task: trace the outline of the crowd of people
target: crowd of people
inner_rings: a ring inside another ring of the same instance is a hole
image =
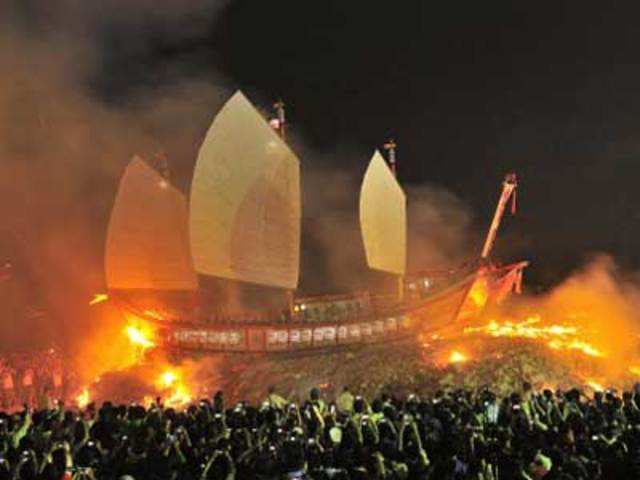
[[[140,405],[89,404],[84,410],[65,408],[62,403],[47,409],[0,414],[0,480],[118,479],[123,480],[270,479],[357,480],[372,479],[505,480],[512,479],[581,480],[640,479],[640,386],[619,396],[615,391],[600,392],[589,398],[577,390],[536,392],[526,382],[520,392],[499,399],[490,390],[437,392],[431,399],[412,395],[401,399],[387,393],[368,401],[345,388],[335,401],[328,402],[317,388],[312,389],[306,402],[290,403],[271,387],[260,405],[243,403],[227,406],[222,392],[180,410],[164,407],[160,398],[147,408]]]
[[[66,381],[64,377],[63,359],[56,349],[22,352],[15,352],[0,354],[0,407],[6,410],[25,404],[32,406],[42,406],[48,399],[64,397],[65,393],[64,389]]]

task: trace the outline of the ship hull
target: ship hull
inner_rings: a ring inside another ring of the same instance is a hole
[[[426,332],[433,332],[477,315],[489,304],[504,299],[505,293],[514,291],[517,274],[526,266],[525,262],[498,269],[478,269],[426,298],[359,318],[329,322],[314,322],[294,321],[266,324],[189,324],[178,322],[162,327],[163,346],[169,350],[189,352],[223,352],[276,354],[286,352],[307,352],[355,347],[365,344],[387,343],[413,337]],[[487,289],[482,305],[472,298],[471,292],[480,282]]]

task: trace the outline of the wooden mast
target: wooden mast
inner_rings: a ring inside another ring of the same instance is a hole
[[[481,260],[488,260],[489,256],[494,245],[496,236],[507,204],[510,198],[512,198],[512,213],[515,213],[516,203],[516,198],[517,178],[515,173],[508,173],[505,178],[502,184],[503,186],[501,195],[491,224],[481,253]]]
[[[284,142],[286,142],[286,121],[285,104],[282,99],[278,99],[273,105],[276,116],[270,123]],[[286,292],[286,296],[289,314],[292,317],[294,313],[294,291],[289,289]]]
[[[396,178],[398,177],[396,149],[397,145],[392,137],[391,139],[383,145],[383,146],[387,153],[391,171]],[[397,280],[397,291],[398,299],[400,302],[404,301],[404,275],[398,275]]]

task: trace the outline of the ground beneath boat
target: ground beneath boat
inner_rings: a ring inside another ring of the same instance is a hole
[[[233,400],[244,399],[258,401],[265,398],[268,386],[274,386],[279,393],[291,400],[303,400],[311,388],[320,387],[330,399],[346,385],[354,391],[369,396],[382,392],[432,394],[440,389],[455,388],[473,389],[488,386],[497,393],[506,394],[520,389],[525,380],[540,388],[570,388],[574,386],[584,386],[589,375],[597,376],[597,366],[587,359],[568,359],[552,353],[532,342],[510,339],[491,339],[460,345],[460,340],[452,339],[428,344],[417,340],[407,341],[386,345],[364,345],[359,348],[338,352],[322,352],[312,355],[285,355],[245,357],[227,356],[220,361],[216,384]]]

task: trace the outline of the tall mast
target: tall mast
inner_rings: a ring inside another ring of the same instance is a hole
[[[276,115],[276,117],[272,120],[271,124],[275,129],[283,141],[286,141],[286,124],[285,103],[279,98],[273,105]],[[295,314],[295,298],[294,291],[288,288],[285,293],[289,314],[292,318]]]
[[[397,145],[392,137],[382,147],[387,151],[390,168],[393,174],[396,178],[398,177],[396,149]],[[398,299],[401,303],[404,299],[404,277],[400,274],[397,279],[397,289]]]
[[[512,198],[512,213],[515,213],[516,205],[516,197],[517,179],[515,173],[508,173],[505,178],[502,184],[502,192],[489,230],[482,250],[481,257],[482,261],[488,259],[495,242],[496,235],[502,219],[507,204],[510,198]]]

